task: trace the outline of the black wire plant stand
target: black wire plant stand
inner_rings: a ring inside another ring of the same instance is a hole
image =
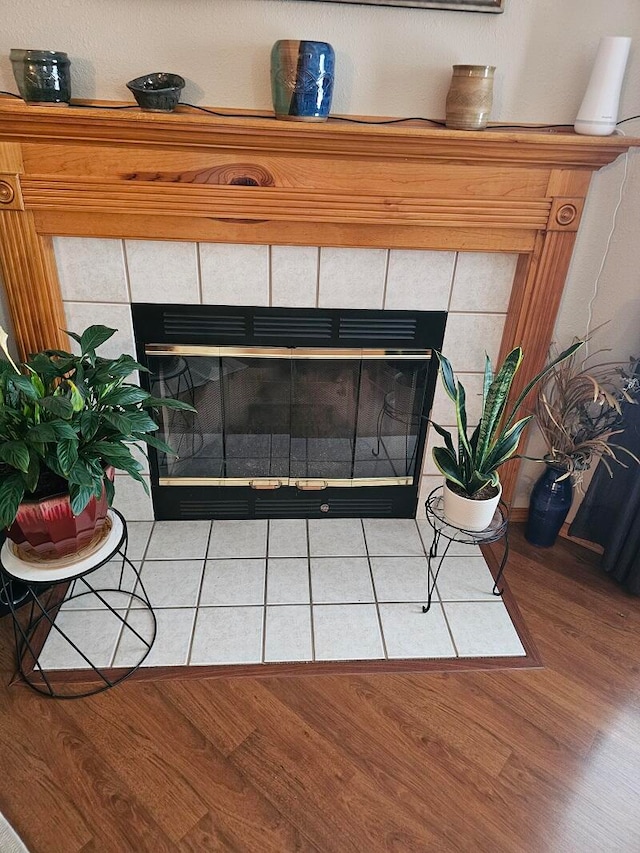
[[[109,509],[108,521],[111,528],[106,540],[93,555],[68,564],[61,568],[52,568],[42,564],[36,568],[13,551],[10,541],[5,542],[0,553],[0,579],[2,595],[9,604],[13,625],[18,670],[26,684],[39,694],[52,698],[70,699],[87,697],[107,690],[131,676],[146,659],[155,641],[157,629],[156,618],[140,576],[140,572],[127,556],[128,536],[126,521],[116,509]],[[120,624],[118,646],[128,631],[142,649],[134,664],[111,671],[108,666],[95,664],[91,657],[55,620],[63,605],[92,594],[101,605],[88,611],[92,613],[109,612]],[[96,676],[99,685],[77,692],[58,688],[48,668],[39,661],[50,637],[64,640],[86,664],[79,672]],[[108,587],[96,586],[89,579],[90,575],[117,557],[122,561],[117,585]],[[29,602],[12,605],[11,587],[17,580],[26,585]],[[132,614],[146,612],[150,618],[149,626],[141,633],[132,623]],[[71,591],[63,600],[60,588],[61,584],[67,585]],[[124,603],[120,609],[113,605],[113,600],[118,598]]]
[[[443,486],[439,486],[430,493],[425,503],[426,517],[433,531],[433,536],[428,555],[429,583],[427,603],[422,608],[423,613],[427,613],[430,609],[437,581],[443,562],[453,543],[481,546],[504,540],[504,551],[491,593],[496,596],[502,596],[503,590],[500,585],[509,554],[508,521],[508,509],[505,503],[501,500],[490,524],[486,529],[478,532],[468,531],[452,525],[445,519]],[[438,554],[439,547],[442,540],[447,541],[443,552]],[[433,565],[437,563],[436,568],[433,572]]]
[[[428,421],[429,417],[419,412],[404,410],[396,404],[396,393],[398,388],[407,389],[406,378],[402,372],[396,372],[394,379],[395,386],[384,395],[383,403],[376,420],[376,446],[370,451],[374,457],[379,458],[384,445],[384,440],[382,434],[383,424],[386,418],[405,427],[405,454],[406,460],[405,469],[401,474],[410,475],[414,470],[418,445],[418,433],[424,421]],[[409,430],[415,431],[411,434]]]

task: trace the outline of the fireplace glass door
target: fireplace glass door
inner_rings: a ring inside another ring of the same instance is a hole
[[[168,409],[159,410],[160,436],[174,449],[176,456],[157,453],[158,485],[243,485],[266,490],[290,485],[306,491],[334,486],[407,485],[414,481],[420,442],[424,435],[424,414],[430,351],[392,351],[359,349],[179,346],[149,345],[146,349],[153,396],[177,398],[191,403],[198,411],[194,414]]]

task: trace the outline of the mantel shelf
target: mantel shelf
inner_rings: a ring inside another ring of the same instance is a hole
[[[336,119],[318,123],[276,121],[269,112],[257,119],[255,111],[245,117],[240,110],[226,110],[234,115],[220,117],[181,107],[175,112],[166,114],[145,112],[137,108],[107,111],[104,107],[124,106],[117,102],[80,102],[83,108],[63,105],[48,106],[28,105],[21,101],[0,97],[0,140],[24,142],[62,141],[107,144],[182,146],[215,149],[229,148],[267,152],[342,155],[391,159],[412,159],[462,164],[493,163],[512,165],[597,169],[611,162],[630,147],[640,145],[640,139],[619,136],[592,137],[575,134],[570,128],[543,130],[534,125],[522,130],[455,131],[412,121],[400,125],[368,124],[349,124]],[[353,117],[364,121],[381,122],[383,117]],[[216,112],[225,113],[225,108],[213,108]]]
[[[640,142],[624,136],[594,137],[576,135],[570,128],[489,129],[479,132],[456,131],[412,121],[400,124],[353,124],[335,119],[322,123],[275,121],[272,114],[220,109],[218,117],[185,107],[166,115],[131,109],[104,109],[121,104],[87,101],[78,106],[33,106],[0,96],[0,266],[21,355],[46,347],[67,347],[65,318],[51,237],[59,236],[230,243],[516,253],[519,257],[501,344],[501,357],[520,344],[528,356],[513,391],[516,396],[545,361],[592,174]],[[510,462],[503,478],[504,496],[511,497],[517,470]]]

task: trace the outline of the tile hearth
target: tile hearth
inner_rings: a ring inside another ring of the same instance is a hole
[[[492,595],[493,578],[479,549],[454,543],[443,565],[431,611],[423,615],[421,608],[427,593],[428,568],[425,548],[431,540],[429,523],[419,520],[342,519],[320,520],[129,522],[129,557],[139,568],[157,619],[157,639],[143,667],[164,667],[325,661],[524,657],[526,653],[503,600]],[[88,595],[63,604],[56,620],[72,636],[78,638],[100,666],[125,666],[135,663],[140,651],[131,632],[122,638],[119,619],[107,612],[95,613],[96,602]],[[51,632],[40,658],[44,668],[61,670],[85,668],[86,662]],[[117,584],[121,564],[111,563],[91,574],[99,587]],[[132,626],[143,629],[149,616],[133,598],[118,604],[131,609]]]

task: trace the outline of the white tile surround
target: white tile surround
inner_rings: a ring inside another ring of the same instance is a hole
[[[157,618],[157,637],[145,667],[319,661],[428,659],[524,656],[525,652],[503,601],[492,595],[493,578],[478,548],[454,544],[444,561],[430,612],[421,612],[428,588],[427,550],[433,533],[425,520],[346,520],[143,522],[129,522],[130,554],[138,567]],[[87,595],[64,604],[56,620],[100,666],[132,666],[139,655],[138,640],[129,632],[121,632],[121,622]],[[40,661],[48,669],[86,668],[84,660],[52,631]],[[120,598],[135,629],[148,637],[149,616],[134,599]],[[116,585],[121,563],[104,566],[89,577],[94,587]],[[229,557],[229,543],[236,542],[236,554]]]
[[[54,243],[68,327],[75,331],[97,322],[120,330],[104,347],[106,356],[135,351],[130,306],[131,301],[298,307],[428,310],[449,310],[443,348],[467,389],[471,419],[477,415],[485,350],[495,360],[498,354],[517,259],[516,255],[401,250],[266,246],[80,238],[54,238]],[[152,505],[141,486],[126,476],[117,477],[115,506],[130,520],[153,520]],[[442,479],[433,465],[430,442],[426,450],[417,516],[424,517],[424,498]],[[454,423],[452,407],[438,384],[434,404],[434,419],[446,426]]]

